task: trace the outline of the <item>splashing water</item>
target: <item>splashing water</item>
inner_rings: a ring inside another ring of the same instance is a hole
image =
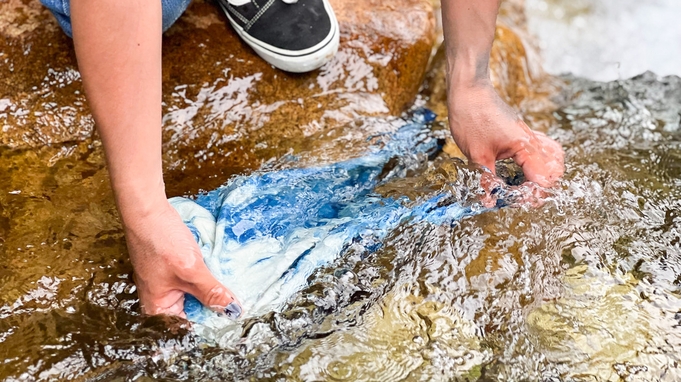
[[[141,376],[165,380],[345,380],[353,381],[446,380],[681,381],[681,159],[681,79],[648,74],[607,84],[566,77],[568,86],[548,132],[565,147],[567,168],[564,179],[542,207],[502,208],[463,217],[453,225],[415,219],[398,222],[375,243],[372,236],[351,240],[338,257],[314,271],[280,309],[238,321],[235,328],[216,347],[167,318],[139,316],[121,229],[116,228],[115,211],[100,153],[74,148],[76,160],[65,154],[48,169],[38,163],[60,153],[61,147],[22,152],[0,151],[2,167],[24,169],[0,173],[0,251],[4,251],[0,287],[0,380],[95,378],[99,380],[133,380]],[[360,199],[392,200],[411,212],[439,195],[451,195],[443,205],[474,209],[481,197],[480,171],[437,150],[407,151],[388,160],[372,185]],[[366,130],[351,126],[331,137],[314,137],[333,141],[334,147],[365,144]],[[434,130],[415,141],[438,146],[434,138],[446,136],[435,123]],[[375,120],[371,131],[394,133],[393,121]],[[371,138],[379,142],[369,156],[390,147],[389,135]],[[27,278],[40,281],[24,287]],[[317,153],[300,161],[313,162]]]
[[[351,245],[362,247],[371,253],[381,247],[383,239],[401,224],[415,224],[422,220],[437,225],[446,223],[452,224],[463,217],[483,210],[460,206],[450,193],[442,193],[425,200],[412,201],[406,196],[384,197],[374,191],[377,186],[405,177],[410,165],[437,155],[442,149],[426,123],[434,121],[434,114],[425,110],[417,113],[413,120],[374,144],[369,153],[359,158],[320,167],[280,170],[236,178],[217,190],[200,196],[194,201],[183,198],[174,198],[170,200],[192,232],[200,247],[207,266],[218,279],[234,292],[245,310],[245,318],[256,317],[272,311],[279,311],[293,294],[301,289],[314,271],[338,258]],[[185,311],[189,320],[200,324],[197,329],[206,337],[219,337],[219,333],[238,326],[228,318],[219,316],[188,294],[185,304]]]
[[[679,192],[681,172],[679,113],[681,109],[681,79],[648,74],[625,81],[601,83],[569,78],[564,102],[549,133],[565,145],[568,167],[562,184],[541,208],[506,208],[461,219],[453,227],[420,222],[399,225],[383,238],[381,248],[373,252],[352,246],[329,266],[315,272],[281,312],[249,319],[238,336],[239,344],[219,351],[196,354],[194,360],[172,362],[170,375],[185,369],[190,376],[240,378],[256,375],[265,378],[295,380],[590,380],[675,381],[681,377],[680,363],[681,271],[681,196]],[[420,203],[439,193],[450,192],[461,205],[474,205],[480,193],[478,172],[443,154],[400,177],[394,177],[373,190],[384,197],[405,196]]]

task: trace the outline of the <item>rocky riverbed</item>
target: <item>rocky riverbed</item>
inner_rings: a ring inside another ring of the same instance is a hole
[[[542,209],[512,208],[468,218],[455,227],[405,226],[386,240],[385,247],[368,258],[353,253],[317,273],[285,312],[247,321],[239,345],[229,350],[201,343],[179,319],[140,316],[124,239],[111,194],[102,151],[84,97],[71,42],[37,0],[0,0],[0,317],[0,380],[186,380],[209,379],[317,380],[675,380],[679,378],[680,251],[679,139],[680,86],[678,77],[660,78],[652,74],[608,84],[545,76],[526,28],[522,2],[503,2],[492,57],[492,78],[499,93],[534,127],[557,137],[567,151],[567,174]],[[394,130],[409,108],[426,106],[440,114],[433,128],[446,138],[444,58],[437,20],[438,3],[427,0],[332,0],[342,28],[341,50],[331,63],[308,75],[290,75],[272,69],[240,42],[215,4],[197,0],[163,38],[164,162],[168,195],[188,195],[220,185],[235,174],[293,165],[285,159],[295,154],[297,167],[359,156],[370,136]],[[453,142],[409,183],[391,183],[378,190],[383,194],[421,198],[433,189],[448,188],[465,203],[476,203],[480,170],[466,164]]]

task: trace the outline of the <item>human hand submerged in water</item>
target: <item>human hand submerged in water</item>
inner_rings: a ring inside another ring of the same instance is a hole
[[[484,166],[495,174],[495,161],[512,158],[522,168],[526,179],[543,187],[551,187],[564,173],[564,154],[560,145],[554,140],[542,133],[530,129],[517,113],[500,98],[489,82],[457,89],[450,93],[449,106],[449,122],[453,137],[462,152],[473,162]]]
[[[214,310],[225,314],[230,318],[237,319],[241,314],[241,307],[232,292],[221,284],[211,273],[205,264],[198,246],[191,233],[178,214],[164,198],[146,214],[140,214],[134,218],[130,218],[130,214],[123,213],[126,224],[126,239],[134,271],[134,277],[142,309],[147,314],[166,314],[184,317],[184,294],[188,293],[194,296],[204,305]]]
[[[496,18],[500,0],[442,0],[443,27],[446,45],[449,119],[450,129],[456,143],[469,160],[486,167],[494,174],[496,160],[511,158],[523,168],[526,179],[543,187],[550,187],[564,174],[564,154],[560,144],[542,133],[531,130],[514,110],[501,99],[491,84],[489,72],[489,61],[495,30]],[[487,183],[496,183],[487,177],[482,180]]]
[[[206,266],[194,238],[177,213],[167,201],[162,174],[161,123],[161,39],[162,21],[161,2],[131,2],[112,0],[71,0],[71,5],[74,45],[88,101],[104,146],[113,190],[124,227],[142,311],[147,314],[183,315],[184,295],[189,292],[205,305],[235,318],[239,316],[241,309],[233,294],[215,279]]]

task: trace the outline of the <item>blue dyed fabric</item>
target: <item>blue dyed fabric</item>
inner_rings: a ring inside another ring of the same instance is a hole
[[[336,260],[352,242],[361,242],[371,251],[379,248],[382,240],[401,223],[424,221],[439,224],[456,221],[472,211],[457,204],[440,203],[450,195],[440,195],[415,205],[405,197],[396,199],[383,197],[372,191],[379,184],[404,175],[405,170],[398,165],[388,170],[386,165],[392,158],[435,153],[441,149],[425,124],[435,116],[429,112],[422,112],[412,121],[385,138],[385,142],[359,158],[319,167],[291,169],[237,177],[222,187],[196,199],[172,198],[171,202],[196,238],[208,267],[218,280],[233,291],[242,304],[245,318],[281,309],[292,295],[304,287],[309,276],[317,269]],[[220,326],[220,320],[228,320],[204,307],[192,296],[186,296],[185,311],[189,320],[211,326]]]

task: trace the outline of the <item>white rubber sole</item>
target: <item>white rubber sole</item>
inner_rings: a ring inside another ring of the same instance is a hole
[[[219,2],[223,11],[228,18],[230,23],[244,41],[264,60],[280,70],[296,73],[304,73],[317,69],[329,61],[337,53],[339,46],[339,26],[333,10],[327,0],[323,0],[324,5],[330,17],[331,27],[331,31],[324,40],[315,46],[301,51],[289,51],[284,49],[278,48],[255,39],[249,35],[235,22],[227,9]]]

